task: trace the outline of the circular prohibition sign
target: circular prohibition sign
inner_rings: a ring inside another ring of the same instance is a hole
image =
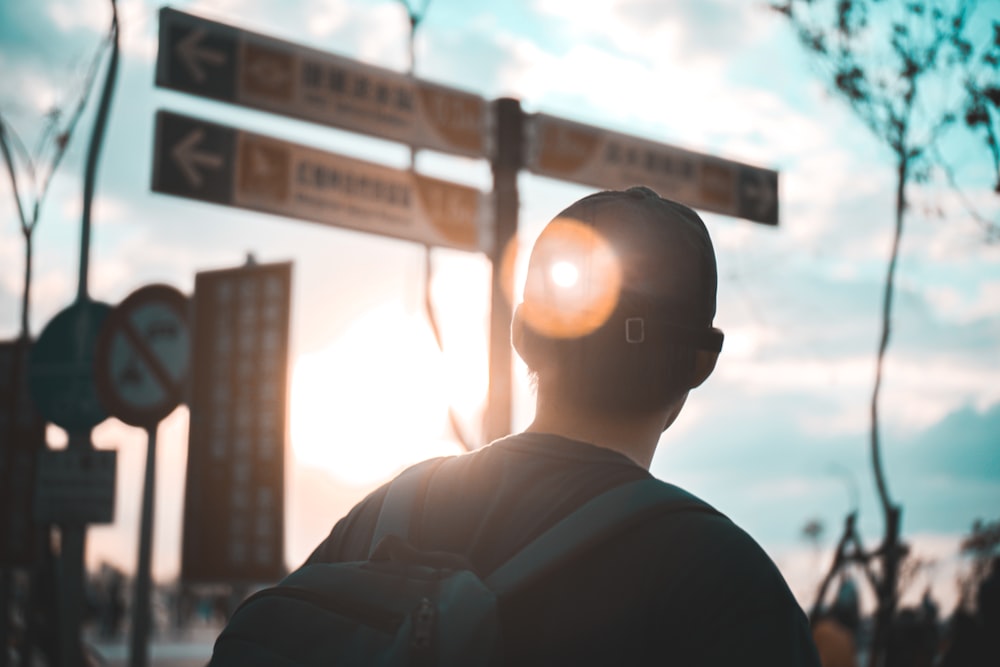
[[[183,398],[191,357],[191,334],[189,326],[189,301],[181,292],[167,285],[153,284],[134,291],[111,312],[102,328],[95,353],[95,376],[99,399],[109,414],[130,425],[150,429],[173,411]]]

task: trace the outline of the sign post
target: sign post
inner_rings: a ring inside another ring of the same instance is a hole
[[[69,436],[67,450],[45,452],[46,458],[56,457],[58,469],[90,460],[87,454],[94,453],[89,432],[107,417],[97,398],[93,372],[93,354],[99,330],[111,309],[109,305],[82,297],[54,317],[45,327],[35,344],[29,362],[29,391],[36,408],[43,417],[66,430]],[[60,526],[61,543],[58,563],[59,595],[59,648],[62,664],[76,664],[80,662],[79,643],[83,612],[84,553],[86,524],[90,517],[78,515],[70,499],[59,507],[66,513],[50,518]],[[107,501],[93,508],[101,514],[92,518],[99,519],[113,515],[113,487],[114,475],[112,471],[111,480],[110,507]],[[48,491],[45,484],[40,483],[36,494],[36,513]],[[80,470],[80,475],[87,477],[86,468]],[[107,456],[114,457],[114,452],[108,452]]]
[[[149,663],[148,644],[151,621],[151,562],[154,515],[157,425],[181,402],[184,382],[188,372],[191,346],[188,325],[188,301],[183,294],[166,285],[152,285],[137,289],[112,311],[102,329],[97,344],[95,364],[99,397],[109,413],[127,424],[144,428],[148,438],[140,527],[140,538],[134,595],[130,661],[131,667],[144,667]]]
[[[496,101],[497,133],[497,154],[492,163],[494,199],[494,217],[492,250],[490,257],[492,264],[489,363],[489,378],[485,440],[489,442],[510,432],[512,408],[512,355],[509,332],[512,314],[513,280],[512,262],[518,224],[519,197],[517,177],[522,161],[523,125],[524,115],[519,102],[514,99],[505,98]]]

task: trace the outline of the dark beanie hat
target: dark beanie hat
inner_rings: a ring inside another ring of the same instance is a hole
[[[639,186],[623,191],[602,191],[583,198],[570,205],[548,224],[537,240],[530,258],[524,294],[523,314],[528,326],[550,339],[586,337],[611,327],[612,338],[626,337],[626,319],[644,318],[644,326],[673,331],[676,337],[691,339],[681,332],[710,332],[716,309],[717,271],[713,246],[705,224],[692,208],[661,197],[649,188]]]
[[[661,197],[647,187],[634,187],[624,191],[606,191],[587,196],[569,206],[548,224],[536,241],[529,262],[523,302],[518,308],[519,334],[514,345],[532,370],[553,369],[566,396],[586,407],[641,411],[660,408],[672,397],[695,386],[695,349],[720,352],[724,334],[712,326],[716,308],[717,272],[713,247],[705,224],[691,208]]]

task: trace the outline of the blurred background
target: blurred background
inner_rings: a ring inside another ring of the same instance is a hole
[[[514,97],[522,109],[778,172],[778,224],[773,226],[706,210],[702,213],[715,243],[720,276],[717,324],[727,335],[719,367],[661,441],[651,472],[704,498],[745,528],[775,560],[805,610],[812,609],[851,512],[860,544],[872,551],[886,538],[886,519],[871,463],[871,406],[897,212],[906,214],[894,275],[890,336],[882,364],[879,427],[883,481],[892,505],[902,507],[898,540],[910,547],[898,578],[901,607],[934,604],[942,620],[971,599],[968,589],[996,549],[1000,499],[1000,198],[997,194],[997,27],[994,3],[855,3],[865,22],[830,3],[764,3],[722,0],[584,2],[560,0],[390,2],[377,0],[198,0],[170,5],[179,11],[369,65],[493,100]],[[193,296],[196,273],[290,262],[282,564],[297,567],[352,505],[409,463],[486,444],[492,269],[489,253],[440,246],[153,192],[156,111],[163,110],[400,170],[410,166],[411,148],[398,141],[193,96],[155,85],[161,4],[142,0],[117,1],[120,55],[95,182],[89,244],[88,296],[113,306],[144,285],[164,283]],[[78,295],[85,171],[110,57],[111,3],[105,0],[0,2],[0,113],[19,192],[6,173],[0,181],[0,341],[21,336],[25,262],[24,223],[37,208],[27,332],[33,339]],[[155,639],[201,624],[210,630],[190,641],[204,648],[229,589],[197,588],[186,616],[178,613],[191,414],[183,404],[158,423],[152,564]],[[86,529],[85,566],[96,601],[89,631],[95,636],[112,597],[127,606],[138,556],[147,432],[110,417],[91,432],[93,447],[117,452],[113,520]],[[519,196],[516,241],[509,255],[515,304],[527,248],[552,215],[596,187],[524,171],[515,176]],[[482,192],[487,236],[493,179],[489,145],[479,157],[423,148],[415,156],[416,172]],[[529,424],[534,406],[524,367],[513,358],[510,432]],[[855,580],[863,614],[876,609],[872,589],[856,564],[830,578],[829,598],[847,577]],[[938,60],[912,63],[921,77],[899,69],[899,52],[938,38]],[[121,657],[128,615],[121,610],[98,641]],[[50,423],[45,435],[48,448],[66,448],[67,433]],[[216,56],[207,45],[198,56],[208,69]],[[897,198],[903,173],[905,206]],[[919,96],[906,94],[919,77]]]

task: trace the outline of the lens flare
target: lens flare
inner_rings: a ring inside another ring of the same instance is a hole
[[[566,288],[572,287],[577,283],[579,276],[579,271],[575,265],[568,261],[559,261],[553,265],[551,270],[553,282],[557,285]]]
[[[561,218],[549,224],[536,242],[529,264],[522,310],[527,324],[544,335],[557,338],[579,337],[591,333],[605,322],[617,305],[622,278],[622,269],[619,259],[607,240],[591,226],[568,218]]]

